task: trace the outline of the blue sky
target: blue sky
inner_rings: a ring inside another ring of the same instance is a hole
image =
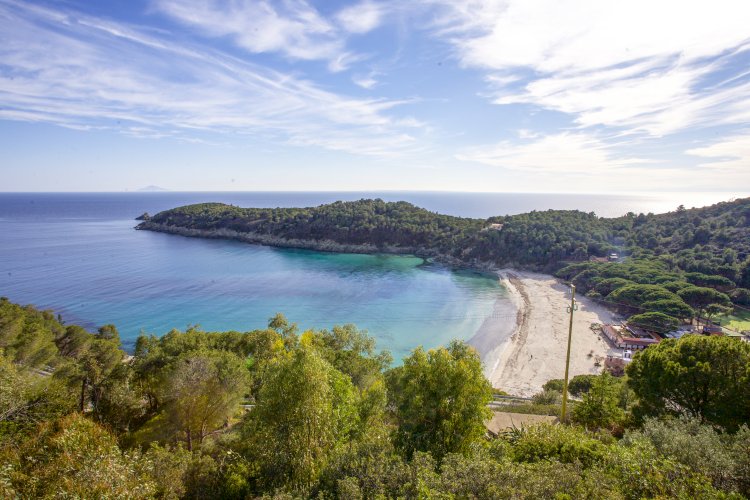
[[[153,184],[176,190],[436,190],[533,192],[750,191],[750,2],[743,0],[686,1],[454,0],[348,2],[291,0],[152,0],[23,2],[0,0],[0,169],[3,191],[122,191]]]

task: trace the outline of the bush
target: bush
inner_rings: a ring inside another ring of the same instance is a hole
[[[569,382],[568,388],[570,393],[575,396],[579,397],[588,392],[594,382],[597,378],[597,376],[592,374],[581,374],[573,377]]]
[[[536,462],[554,459],[564,463],[580,463],[587,467],[603,457],[606,447],[599,441],[588,436],[584,431],[579,428],[562,425],[540,424],[524,431],[522,435],[515,443],[512,456],[515,462]]]
[[[543,391],[557,391],[561,393],[564,387],[564,379],[551,379],[543,385]]]
[[[747,485],[747,478],[743,475],[741,459],[734,451],[735,443],[741,442],[744,437],[742,433],[735,436],[721,434],[709,425],[702,425],[698,419],[682,418],[662,420],[647,419],[641,429],[628,432],[624,438],[624,443],[631,444],[643,439],[648,440],[660,454],[708,477],[716,488],[748,494]]]
[[[547,405],[560,404],[562,395],[561,393],[555,390],[544,390],[532,396],[532,400],[534,404],[541,405]]]

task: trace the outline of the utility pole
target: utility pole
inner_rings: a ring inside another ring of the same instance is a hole
[[[561,422],[567,422],[567,409],[568,391],[569,369],[571,350],[571,345],[573,325],[573,314],[577,307],[575,300],[575,292],[576,288],[575,285],[571,284],[571,304],[567,309],[570,315],[569,330],[565,370],[564,382],[562,400],[562,405]]]

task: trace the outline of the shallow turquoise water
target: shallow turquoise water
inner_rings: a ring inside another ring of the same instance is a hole
[[[380,197],[388,201],[405,200],[434,211],[468,217],[485,217],[551,208],[593,211],[602,216],[617,216],[628,212],[667,211],[682,203],[687,206],[708,204],[731,196],[721,194],[654,196],[411,192],[355,193],[312,192],[302,193],[190,193],[169,192],[163,193],[0,193],[0,295],[60,312],[66,321],[92,328],[107,323],[117,324],[127,348],[141,331],[158,334],[196,323],[209,330],[245,330],[264,327],[273,313],[282,312],[302,327],[330,327],[335,324],[354,323],[367,330],[399,359],[417,345],[434,347],[455,338],[469,339],[491,313],[499,322],[516,320],[511,304],[503,304],[504,291],[492,277],[456,272],[411,257],[347,255],[276,249],[218,240],[201,240],[133,230],[135,216],[192,203],[218,201],[247,207],[310,206],[340,200]],[[499,297],[499,307],[492,309]]]
[[[20,303],[29,303],[61,313],[65,321],[92,328],[107,323],[116,324],[127,348],[141,331],[160,335],[172,329],[198,324],[207,331],[246,330],[264,327],[273,313],[282,312],[302,327],[329,328],[335,324],[352,323],[369,331],[377,340],[380,348],[390,349],[398,360],[419,344],[431,348],[455,338],[469,339],[493,310],[494,303],[505,292],[494,277],[467,272],[455,272],[415,257],[321,253],[309,251],[277,249],[228,241],[194,239],[132,229],[136,222],[118,213],[108,214],[106,206],[72,209],[69,198],[36,201],[34,209],[17,216],[0,217],[0,294]],[[144,211],[136,205],[127,210],[131,216]]]

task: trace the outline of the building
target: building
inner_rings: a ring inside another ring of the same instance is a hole
[[[617,348],[634,351],[644,349],[661,341],[661,337],[655,333],[646,331],[638,327],[627,325],[602,325],[602,332]]]
[[[718,325],[712,323],[708,323],[710,324],[705,324],[703,327],[703,334],[708,335],[716,335],[720,336],[724,334],[722,327]]]

